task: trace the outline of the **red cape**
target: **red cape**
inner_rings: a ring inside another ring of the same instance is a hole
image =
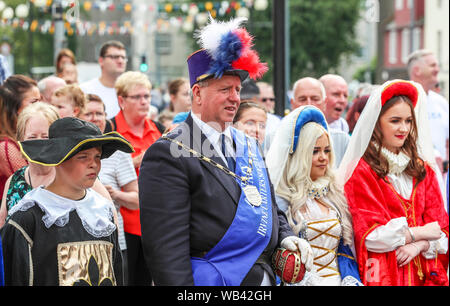
[[[351,177],[345,185],[345,191],[350,211],[352,215],[355,238],[355,244],[360,275],[364,285],[396,285],[400,286],[417,285],[449,285],[447,274],[448,260],[448,254],[440,255],[435,259],[427,260],[422,255],[418,256],[407,265],[398,268],[395,251],[383,253],[376,253],[368,251],[365,246],[365,238],[376,228],[387,223],[393,218],[406,217],[409,227],[422,226],[431,222],[437,221],[448,238],[449,218],[445,210],[439,186],[434,173],[429,166],[425,165],[427,173],[426,178],[414,187],[410,199],[405,199],[395,191],[392,185],[379,178],[366,161],[361,159]],[[412,184],[416,184],[415,178]]]

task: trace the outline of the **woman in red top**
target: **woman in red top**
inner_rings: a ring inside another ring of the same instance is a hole
[[[139,72],[130,71],[122,74],[116,81],[115,86],[119,101],[120,111],[114,119],[116,126],[116,130],[131,143],[135,151],[132,155],[133,161],[137,175],[139,176],[139,169],[143,156],[146,151],[161,135],[156,125],[148,116],[151,98],[151,90],[152,86],[146,75]],[[139,209],[133,210],[121,206],[120,211],[123,218],[125,236],[127,246],[128,268],[128,285],[151,285],[151,277],[144,260],[141,239],[141,234],[140,213]]]
[[[401,286],[438,285],[448,285],[447,269],[448,263],[448,216],[445,212],[443,198],[436,174],[433,154],[428,153],[431,148],[428,124],[424,102],[426,97],[422,87],[417,83],[400,80],[394,80],[384,84],[372,94],[357,124],[351,141],[339,169],[345,183],[345,191],[352,216],[355,236],[355,243],[361,279],[365,285],[397,285]]]
[[[16,142],[16,124],[19,113],[28,105],[40,100],[41,96],[35,80],[23,75],[11,75],[0,87],[0,198],[2,198],[6,181],[14,172],[27,164],[26,160],[22,155]]]

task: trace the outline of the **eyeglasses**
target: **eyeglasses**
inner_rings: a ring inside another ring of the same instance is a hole
[[[120,55],[104,55],[106,56],[102,56],[106,58],[111,58],[112,60],[116,60],[120,58],[121,59],[125,61],[128,61],[128,58],[126,56]]]
[[[275,98],[263,98],[260,100],[264,103],[269,102],[267,101],[274,102],[275,100]]]
[[[93,117],[101,118],[105,116],[107,114],[104,112],[87,112],[89,113],[85,113],[84,116],[88,118],[95,118]]]
[[[146,94],[144,95],[136,95],[126,96],[122,96],[125,98],[129,98],[135,101],[139,101],[143,98],[145,99],[143,100],[149,101],[151,97],[151,95]]]

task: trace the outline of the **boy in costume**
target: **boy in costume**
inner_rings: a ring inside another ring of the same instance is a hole
[[[118,233],[114,220],[114,206],[110,201],[91,189],[100,170],[100,159],[108,157],[117,150],[133,152],[132,146],[119,134],[115,132],[104,134],[93,124],[72,117],[56,120],[49,128],[49,139],[29,140],[20,143],[22,153],[32,162],[48,166],[55,166],[56,172],[55,180],[47,186],[41,186],[31,191],[9,212],[8,221],[1,230],[4,260],[6,285],[123,285],[122,260],[117,237]]]

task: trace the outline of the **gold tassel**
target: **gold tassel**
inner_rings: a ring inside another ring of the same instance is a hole
[[[423,280],[424,276],[421,265],[420,260],[419,256],[418,258],[417,256],[414,260],[414,262],[418,269],[417,273],[419,277],[420,280]]]

